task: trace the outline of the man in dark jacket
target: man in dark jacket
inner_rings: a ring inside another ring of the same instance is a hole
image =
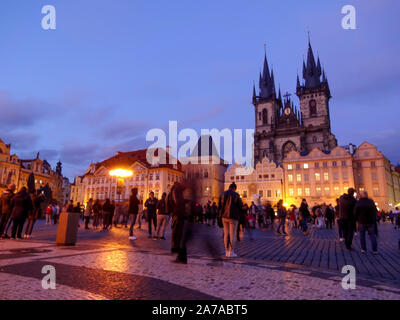
[[[129,215],[132,215],[132,221],[130,226],[129,239],[130,240],[135,240],[138,238],[137,237],[133,235],[133,231],[136,221],[139,209],[139,199],[137,198],[138,190],[137,188],[133,188],[131,191],[131,195],[129,199],[128,212]]]
[[[26,187],[22,187],[18,193],[12,198],[12,211],[11,218],[13,222],[12,228],[12,232],[11,239],[22,239],[22,232],[23,226],[28,215],[32,211],[33,207],[32,205],[32,201],[29,195],[28,195]]]
[[[235,183],[232,183],[227,191],[223,192],[220,197],[219,202],[219,211],[222,218],[223,225],[224,231],[224,242],[226,254],[226,257],[237,257],[233,250],[235,245],[237,226],[238,222],[243,205],[241,199],[239,195],[236,191],[237,188]]]
[[[15,184],[9,184],[8,189],[4,191],[0,199],[1,214],[0,221],[0,235],[4,238],[8,238],[8,235],[4,232],[7,224],[10,218],[12,210],[12,201],[11,201],[14,195],[14,192],[16,188]]]
[[[368,232],[373,250],[373,253],[377,253],[377,243],[375,231],[375,226],[377,213],[377,209],[373,200],[369,199],[366,190],[360,193],[360,198],[355,207],[354,211],[355,217],[358,223],[358,228],[360,235],[360,240],[361,250],[364,254],[366,251],[366,240],[365,233]]]
[[[144,205],[146,207],[147,211],[147,215],[149,238],[152,238],[152,223],[154,226],[155,232],[156,230],[157,224],[156,215],[157,204],[158,200],[154,197],[154,192],[150,192],[150,196],[149,197],[146,201]]]
[[[347,194],[343,194],[339,199],[339,216],[342,224],[342,228],[345,240],[346,249],[351,252],[352,247],[352,243],[354,231],[355,218],[354,215],[354,209],[356,204],[356,200],[354,197],[355,190],[353,188],[349,188]]]
[[[304,235],[308,235],[308,220],[310,216],[310,211],[309,213],[308,205],[306,199],[302,199],[302,201],[299,210],[299,214],[301,221],[302,230]]]
[[[28,222],[26,227],[25,232],[24,238],[29,238],[33,235],[32,234],[33,227],[37,219],[41,218],[41,204],[44,200],[44,195],[40,193],[39,195],[35,194],[33,191],[30,195],[32,203],[33,208],[32,209],[28,216]]]

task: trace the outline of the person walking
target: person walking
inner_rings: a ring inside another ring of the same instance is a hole
[[[46,225],[50,225],[51,223],[52,216],[53,212],[53,208],[51,204],[49,204],[46,209]]]
[[[277,206],[277,210],[279,221],[279,223],[277,231],[278,234],[281,234],[281,230],[284,235],[288,235],[287,234],[285,231],[285,227],[287,214],[287,210],[286,209],[283,205],[283,201],[282,199],[278,202]]]
[[[0,236],[3,238],[9,238],[5,229],[10,219],[12,210],[12,199],[14,196],[14,192],[16,188],[15,184],[10,184],[6,190],[2,193],[0,200],[1,215],[0,220]]]
[[[267,220],[269,217],[272,230],[273,230],[273,223],[275,216],[275,212],[270,202],[267,202],[265,210],[266,218]]]
[[[237,187],[235,183],[232,183],[229,187],[229,189],[221,194],[219,201],[219,213],[222,218],[223,227],[224,231],[224,236],[225,256],[229,258],[237,257],[237,254],[234,252],[237,228],[238,221],[240,216],[240,212],[243,206],[241,199],[239,195],[236,191]]]
[[[93,226],[95,230],[97,229],[101,220],[101,215],[102,207],[99,200],[100,199],[96,199],[92,207],[93,217]]]
[[[325,211],[325,220],[326,228],[328,229],[332,229],[333,227],[334,216],[334,212],[333,208],[330,203],[326,208]]]
[[[113,222],[115,227],[117,227],[120,220],[121,220],[121,215],[123,218],[123,207],[121,203],[118,203],[115,205],[114,216]]]
[[[242,230],[242,234],[244,232],[246,223],[246,216],[248,212],[249,208],[247,204],[245,204],[242,206],[242,210],[240,210],[240,213],[238,221],[237,230],[237,241],[240,241],[240,233]]]
[[[186,248],[184,243],[182,243],[182,239],[185,222],[185,200],[183,197],[183,186],[179,182],[175,182],[170,191],[167,198],[167,210],[171,213],[172,219],[171,252],[174,253],[178,253],[177,259],[173,262],[187,264],[187,257]]]
[[[316,224],[318,229],[324,228],[323,227],[324,223],[324,219],[323,210],[321,206],[317,206],[315,210],[316,220]]]
[[[297,210],[296,206],[292,204],[289,211],[289,218],[290,228],[293,229],[297,229],[296,211]]]
[[[114,209],[112,205],[111,204],[110,199],[106,199],[105,202],[102,207],[103,225],[103,230],[108,230],[110,226],[111,228],[112,217],[112,213]]]
[[[93,210],[93,200],[94,199],[90,198],[86,206],[85,212],[84,213],[85,229],[88,230],[89,228],[90,217],[91,217]]]
[[[377,252],[377,241],[375,231],[375,224],[377,216],[378,211],[373,200],[368,198],[368,194],[366,191],[362,191],[360,195],[360,199],[356,203],[354,211],[355,215],[355,218],[358,223],[358,229],[360,237],[361,252],[366,253],[366,239],[365,234],[367,231],[371,242],[373,253],[376,254]]]
[[[354,197],[355,190],[352,188],[348,188],[347,194],[343,194],[339,199],[339,214],[342,225],[343,232],[344,236],[346,249],[350,252],[352,249],[352,243],[354,232],[355,219],[354,214],[354,208],[356,204],[356,200]]]
[[[137,237],[133,235],[133,231],[136,221],[139,211],[139,200],[137,196],[138,192],[138,188],[134,188],[132,189],[131,190],[131,195],[129,199],[128,208],[128,214],[132,216],[132,217],[129,234],[129,240],[135,240],[138,238]]]
[[[22,230],[25,222],[30,212],[33,208],[31,198],[27,192],[27,187],[22,187],[18,193],[13,196],[12,201],[12,207],[11,220],[13,221],[11,239],[22,239]]]
[[[308,220],[310,217],[310,213],[306,199],[302,199],[302,201],[299,210],[299,216],[303,234],[306,235],[308,235]]]
[[[169,215],[167,203],[167,194],[164,192],[160,201],[158,201],[157,206],[157,224],[155,236],[155,240],[157,240],[159,235],[161,240],[165,240],[165,229],[167,224],[169,220]]]
[[[59,214],[60,209],[57,203],[55,203],[55,205],[53,207],[53,220],[54,224],[57,224],[58,222]]]
[[[28,220],[25,231],[24,238],[28,239],[32,237],[32,233],[34,224],[35,224],[36,220],[40,218],[42,213],[41,204],[44,200],[44,195],[41,193],[38,195],[33,192],[30,195],[32,203],[32,209],[29,213],[28,216]]]
[[[211,208],[211,214],[212,222],[212,226],[215,226],[217,216],[218,212],[218,208],[216,202],[213,202]]]
[[[149,238],[152,238],[152,224],[154,225],[154,229],[156,230],[157,224],[156,216],[157,204],[157,200],[154,196],[154,192],[150,191],[149,197],[146,201],[144,206],[146,207],[147,211],[147,218],[148,226]]]

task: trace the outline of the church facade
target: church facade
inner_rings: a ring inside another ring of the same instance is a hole
[[[309,152],[315,148],[322,150],[329,151],[337,146],[337,140],[331,132],[329,102],[331,96],[328,82],[325,72],[321,67],[319,57],[316,63],[310,41],[308,48],[307,62],[303,62],[303,82],[297,77],[296,93],[300,102],[300,107],[295,106],[289,94],[281,95],[280,87],[277,95],[273,70],[270,71],[266,55],[265,54],[263,71],[259,78],[259,89],[258,94],[254,85],[253,90],[253,102],[255,114],[254,159],[256,164],[266,157],[280,165],[285,156],[292,151],[303,153]]]

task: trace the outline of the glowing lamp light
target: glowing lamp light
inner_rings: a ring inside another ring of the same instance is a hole
[[[116,176],[114,177],[124,178],[129,177],[133,175],[133,172],[129,170],[121,169],[114,169],[116,170],[111,170],[109,173],[110,176]]]
[[[284,203],[283,206],[287,208],[289,205],[288,203]]]

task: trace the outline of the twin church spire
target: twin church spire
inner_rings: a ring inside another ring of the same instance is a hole
[[[312,48],[309,39],[307,58],[307,63],[303,61],[303,82],[302,84],[297,74],[297,80],[296,89],[298,96],[304,90],[310,90],[325,87],[329,90],[328,82],[325,71],[322,69],[319,57],[316,62]],[[259,94],[257,95],[255,84],[253,87],[253,103],[262,100],[277,99],[276,94],[274,74],[273,70],[269,71],[269,67],[266,54],[265,52],[263,71],[259,76]],[[278,101],[282,101],[279,93]]]

